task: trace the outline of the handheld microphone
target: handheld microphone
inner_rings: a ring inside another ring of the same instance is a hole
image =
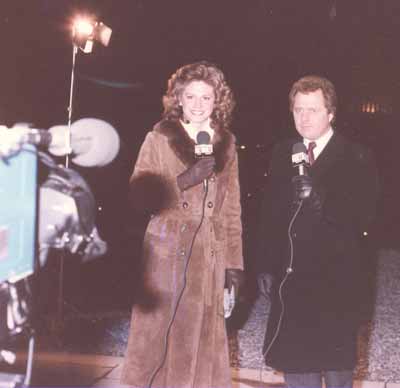
[[[199,131],[196,138],[195,152],[195,156],[200,158],[202,157],[211,156],[213,153],[213,146],[210,142],[210,136],[208,132],[204,131]],[[203,183],[204,187],[204,189],[207,193],[208,187],[208,180],[204,179]]]
[[[50,146],[52,142],[52,134],[47,130],[38,129],[30,128],[23,134],[22,139],[25,142],[39,146],[46,147],[46,148]]]
[[[199,131],[196,138],[195,153],[196,157],[200,157],[209,156],[213,154],[213,146],[210,142],[210,136],[208,132],[204,131]]]
[[[307,169],[309,165],[309,161],[307,153],[307,150],[305,146],[302,142],[298,142],[300,143],[295,143],[292,148],[292,163],[293,167],[297,167],[299,171],[299,175],[308,175],[307,170]]]

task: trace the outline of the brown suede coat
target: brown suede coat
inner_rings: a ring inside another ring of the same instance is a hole
[[[131,329],[121,382],[138,387],[147,387],[151,377],[162,361],[164,353],[168,326],[173,321],[169,334],[166,358],[153,383],[152,388],[174,388],[183,387],[226,388],[231,387],[228,346],[223,308],[223,293],[226,268],[243,268],[241,214],[237,156],[234,137],[229,131],[221,129],[216,130],[213,141],[216,161],[216,174],[209,179],[208,192],[205,202],[205,216],[200,226],[205,192],[202,183],[182,193],[177,187],[176,177],[194,163],[194,143],[178,122],[162,121],[148,134],[141,148],[131,181],[132,194],[136,205],[152,214],[144,239],[144,287],[141,301],[133,307]],[[173,314],[179,299],[176,315]]]

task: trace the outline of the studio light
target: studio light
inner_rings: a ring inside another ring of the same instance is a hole
[[[104,46],[108,46],[110,39],[111,39],[112,29],[101,22],[94,21],[88,18],[77,17],[73,23],[72,28],[72,37],[74,45],[78,47],[85,53],[92,53],[94,41],[98,41],[100,43]]]

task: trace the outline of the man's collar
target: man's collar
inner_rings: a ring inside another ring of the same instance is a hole
[[[317,144],[317,148],[318,147],[322,146],[323,147],[327,144],[329,140],[332,136],[334,131],[333,130],[331,126],[326,133],[325,133],[319,138],[315,140],[311,140],[306,138],[303,138],[303,142],[308,148],[308,144],[313,141],[314,142]]]
[[[331,126],[325,134],[324,134],[319,138],[315,140],[310,140],[305,138],[304,137],[303,142],[308,149],[309,142],[310,144],[312,141],[316,143],[316,146],[313,151],[316,159],[323,150],[333,135],[334,132]]]

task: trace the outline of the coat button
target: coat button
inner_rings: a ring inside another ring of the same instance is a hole
[[[184,201],[186,202],[183,202],[182,207],[185,209],[187,209],[189,206],[188,202]]]
[[[209,207],[207,208],[212,208],[213,206],[213,202],[209,201],[211,202],[208,202],[207,206]]]
[[[212,182],[216,181],[215,180],[215,178],[213,175],[209,180]]]

